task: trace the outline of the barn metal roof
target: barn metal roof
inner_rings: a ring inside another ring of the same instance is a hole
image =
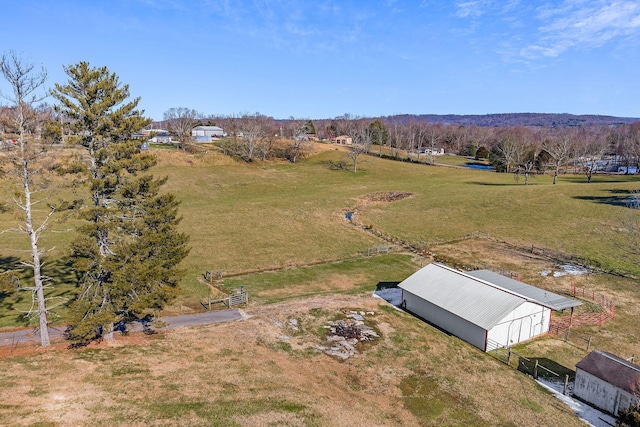
[[[432,263],[421,269],[406,279],[398,285],[401,289],[428,301],[484,329],[489,330],[516,308],[527,302],[526,298],[501,288],[493,286],[483,280],[438,264]]]
[[[220,131],[224,130],[220,127],[218,126],[209,126],[201,125],[193,128],[192,130],[209,130]]]
[[[523,296],[528,299],[536,302],[541,305],[557,311],[572,307],[579,306],[582,302],[553,293],[504,276],[488,270],[476,270],[468,273],[470,276],[475,277],[505,289]]]
[[[640,392],[640,366],[634,364],[610,353],[598,350],[594,350],[579,362],[576,364],[576,368],[580,369],[604,381],[628,392],[634,394]]]

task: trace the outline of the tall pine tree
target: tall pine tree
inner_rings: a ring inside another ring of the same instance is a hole
[[[139,150],[139,141],[132,139],[132,135],[150,122],[137,107],[140,98],[129,101],[129,86],[120,84],[118,77],[105,67],[93,68],[85,62],[64,68],[70,79],[66,85],[56,84],[52,94],[59,102],[58,110],[69,119],[73,130],[87,150],[89,161],[87,182],[90,190],[90,202],[80,214],[87,222],[80,228],[81,235],[72,244],[72,260],[80,278],[80,292],[73,305],[69,334],[73,341],[84,342],[111,335],[115,323],[144,319],[148,320],[176,296],[181,275],[178,265],[188,254],[188,236],[178,232],[178,202],[172,194],[160,194],[160,189],[167,179],[156,179],[147,172],[155,163],[155,156]]]

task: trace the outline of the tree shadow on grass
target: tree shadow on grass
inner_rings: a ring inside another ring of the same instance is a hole
[[[32,268],[22,265],[20,257],[4,256],[0,258],[0,274],[6,271],[15,271],[13,282],[8,287],[0,286],[0,324],[14,326],[25,326],[34,325],[34,318],[27,316],[27,312],[34,307],[32,303],[33,294],[28,288],[33,288],[33,272]],[[55,320],[57,311],[64,310],[74,300],[77,292],[77,277],[70,263],[64,259],[49,259],[45,257],[42,262],[43,268],[43,275],[49,280],[45,280],[45,295],[48,300],[47,306],[51,307],[57,305],[50,314],[50,320]]]
[[[617,183],[640,183],[640,176],[636,175],[617,175],[613,176],[609,175],[593,175],[590,183],[588,183],[586,175],[574,175],[570,176],[560,176],[558,181],[567,183],[590,184]]]
[[[471,181],[467,181],[466,184],[476,185],[483,186],[520,186],[527,187],[541,185],[545,185],[541,183],[540,184],[529,182],[528,184],[524,184],[524,178],[522,178],[519,182],[514,180],[512,183],[499,183],[491,182]]]
[[[11,256],[0,256],[0,304],[4,298],[13,294],[18,288],[18,281],[24,268],[19,258]]]
[[[600,204],[605,204],[615,206],[628,207],[631,200],[631,195],[634,193],[630,190],[612,189],[607,191],[612,195],[608,196],[574,196],[575,199],[589,201]]]

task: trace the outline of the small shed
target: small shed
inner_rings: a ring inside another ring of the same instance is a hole
[[[640,366],[607,352],[598,350],[594,350],[579,362],[576,366],[576,372],[575,383],[573,392],[574,396],[606,412],[617,416],[619,412],[640,401]]]
[[[510,346],[547,333],[549,328],[552,307],[524,293],[508,289],[490,281],[461,272],[433,262],[409,277],[398,285],[402,290],[403,307],[434,325],[458,337],[484,351],[490,351],[501,347]],[[563,297],[552,293],[554,299]],[[544,294],[546,292],[526,284]],[[488,278],[495,280],[504,276]]]

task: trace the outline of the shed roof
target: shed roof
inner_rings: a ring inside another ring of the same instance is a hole
[[[501,288],[493,286],[483,280],[438,264],[432,263],[421,269],[397,285],[402,289],[444,309],[488,331],[512,311],[521,305],[527,302],[527,299]]]
[[[581,305],[582,302],[553,293],[504,276],[488,270],[478,270],[467,273],[471,276],[481,279],[510,291],[514,292],[553,310],[560,310]]]
[[[640,366],[634,364],[610,353],[598,350],[594,350],[576,364],[576,368],[580,369],[604,381],[632,394],[640,394]]]
[[[197,126],[192,129],[194,130],[205,130],[216,131],[220,131],[224,130],[220,127],[216,126]]]

